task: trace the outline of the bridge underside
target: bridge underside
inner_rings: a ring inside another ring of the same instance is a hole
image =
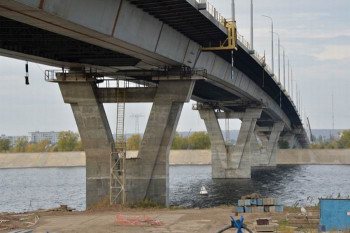
[[[288,116],[289,126],[277,119],[272,110],[258,101],[254,101],[230,86],[206,77],[199,79],[184,79],[179,76],[176,80],[156,79],[147,73],[143,75],[133,73],[138,70],[147,71],[160,68],[153,65],[144,66],[143,59],[57,33],[46,30],[8,18],[0,16],[0,54],[7,56],[80,71],[82,79],[89,70],[101,72],[129,72],[128,78],[146,81],[152,84],[149,88],[128,90],[127,103],[153,102],[153,104],[138,157],[127,161],[127,197],[129,202],[138,202],[148,198],[162,205],[168,205],[168,157],[173,138],[183,105],[191,99],[198,101],[198,110],[205,123],[212,145],[212,154],[213,178],[250,178],[251,166],[275,166],[275,153],[280,140],[286,141],[291,148],[300,147],[307,143],[299,116],[290,100],[271,77],[241,44],[235,54],[235,67],[244,74],[276,103],[282,104],[282,111]],[[98,88],[95,82],[59,82],[64,102],[70,104],[82,139],[87,158],[86,183],[88,207],[101,201],[109,195],[109,168],[110,146],[113,141],[111,130],[102,104],[116,102],[115,90]],[[128,1],[202,46],[214,45],[219,40],[227,38],[220,24],[215,24],[186,0],[166,1],[140,1],[132,0]],[[217,119],[240,119],[242,124],[236,146],[226,145]],[[224,51],[215,53],[226,61],[231,62],[230,52]]]

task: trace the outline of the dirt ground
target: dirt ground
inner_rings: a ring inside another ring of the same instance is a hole
[[[18,223],[23,223],[23,218],[19,217],[14,222],[12,230],[17,229],[33,229],[34,232],[43,233],[85,232],[98,233],[112,232],[129,233],[159,232],[163,233],[170,232],[176,233],[191,232],[217,232],[224,227],[230,224],[230,216],[235,215],[232,211],[232,207],[223,206],[214,208],[202,209],[134,209],[130,208],[116,209],[111,208],[79,212],[57,211],[52,211],[36,212],[35,215],[31,215],[31,222],[35,222],[35,216],[40,217],[35,226]],[[122,217],[130,217],[134,218],[137,216],[142,217],[146,216],[152,219],[159,220],[162,224],[159,226],[146,223],[141,226],[121,226],[116,223],[116,215],[121,213]],[[252,227],[253,222],[258,218],[265,217],[269,217],[277,221],[285,218],[286,212],[282,213],[273,213],[245,214],[245,223]],[[5,229],[1,232],[9,232],[10,229]],[[0,229],[5,226],[0,223]],[[236,232],[233,229],[226,232]],[[241,216],[234,216],[237,219]],[[22,221],[18,220],[22,218]]]

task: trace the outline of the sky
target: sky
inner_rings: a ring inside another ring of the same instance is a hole
[[[285,50],[293,71],[293,77],[301,91],[304,116],[309,116],[312,129],[332,129],[332,92],[334,96],[334,110],[335,128],[344,129],[350,129],[350,67],[350,0],[254,0],[254,47],[262,56],[265,52],[267,62],[271,67],[271,22],[261,15],[267,15],[273,18],[274,24],[274,31],[280,35],[281,43]],[[63,103],[62,97],[57,84],[44,82],[44,70],[55,68],[29,62],[30,76],[30,86],[24,85],[25,62],[0,56],[0,134],[13,135],[24,135],[32,131],[57,131],[68,130],[77,131],[77,129],[70,106]],[[197,112],[192,110],[193,102],[185,104],[177,130],[185,132],[194,131],[205,131],[205,127]],[[140,120],[140,133],[144,131],[152,104],[126,104],[126,133],[135,133],[135,118],[130,118],[131,114],[142,114],[143,116]],[[246,40],[250,41],[250,0],[236,0],[236,19],[239,33],[243,35]],[[230,0],[211,0],[210,3],[216,7],[220,13],[230,19]],[[115,129],[115,122],[116,106],[112,104],[105,105],[108,118],[112,129]],[[278,67],[277,40],[275,35],[275,72],[278,73]],[[230,130],[239,129],[240,122],[236,120],[230,120]]]

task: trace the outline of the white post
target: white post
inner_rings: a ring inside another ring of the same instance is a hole
[[[253,42],[254,44],[253,31],[253,22],[254,24],[253,19],[253,0],[251,0],[251,26],[250,30],[251,44],[251,52],[255,51],[254,50],[254,47]]]
[[[284,80],[283,85],[285,89],[286,74],[285,70],[286,72],[285,63],[285,51],[283,48],[283,78]]]
[[[232,20],[235,21],[235,1],[233,0],[231,0],[231,15],[232,13],[231,17],[232,15]]]
[[[293,73],[291,68],[291,97],[293,101]]]
[[[280,74],[281,76],[280,67],[280,38],[278,35],[278,71],[279,81],[280,83],[280,76],[281,78]]]
[[[272,72],[274,76],[274,45],[273,47],[274,43],[274,38],[273,33],[274,35],[273,28],[273,20],[270,16],[262,15],[262,16],[270,19],[271,21],[271,43],[272,59]]]
[[[290,91],[290,83],[289,85],[290,81],[290,71],[289,58],[288,60],[288,94]]]

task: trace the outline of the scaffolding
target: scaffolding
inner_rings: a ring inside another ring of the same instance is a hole
[[[126,176],[125,172],[126,164],[126,146],[124,130],[125,122],[125,87],[123,88],[120,87],[120,80],[117,83],[117,107],[116,130],[116,137],[114,145],[112,148],[110,159],[110,204],[126,204],[126,188],[125,186],[126,182]],[[124,83],[125,86],[125,80]]]

